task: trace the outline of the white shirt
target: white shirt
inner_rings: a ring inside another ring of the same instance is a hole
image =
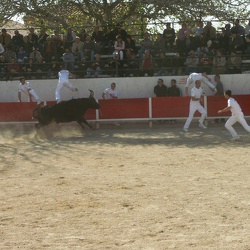
[[[106,88],[104,92],[103,92],[105,96],[105,99],[113,99],[114,97],[118,98],[118,93],[116,89],[112,90],[111,88],[107,88],[107,90]]]
[[[66,83],[69,79],[69,74],[70,74],[68,70],[61,70],[58,74],[59,78],[59,82],[65,82],[66,80]]]
[[[240,106],[234,98],[230,97],[228,100],[228,107],[232,108],[230,109],[232,114],[233,115],[237,115],[242,114],[242,111]]]
[[[18,93],[23,92],[28,95],[29,91],[31,90],[31,86],[30,86],[29,82],[25,82],[25,84],[20,83],[18,87],[18,92],[20,92]]]
[[[200,99],[203,93],[203,89],[201,87],[198,89],[195,87],[191,89],[191,98],[192,97],[199,98]],[[191,101],[195,102],[197,101],[193,101],[192,98],[191,99]]]

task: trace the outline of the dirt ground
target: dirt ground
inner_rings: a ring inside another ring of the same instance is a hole
[[[82,132],[76,124],[53,125],[45,129],[43,136],[37,137],[33,124],[17,125],[0,125],[0,202],[0,249],[74,249],[101,250],[105,249],[152,250],[176,249],[181,250],[225,249],[250,250],[250,135],[239,125],[234,126],[241,136],[241,140],[237,142],[229,141],[230,136],[222,124],[210,125],[208,129],[202,131],[194,121],[188,134],[182,131],[183,122],[179,121],[175,124],[154,125],[151,129],[145,124],[102,125],[98,130],[86,130]]]

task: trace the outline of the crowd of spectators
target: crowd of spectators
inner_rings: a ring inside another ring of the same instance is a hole
[[[108,27],[106,32],[102,31],[99,27],[95,27],[92,32],[87,33],[84,28],[79,32],[69,27],[66,33],[61,35],[56,31],[52,34],[48,34],[45,29],[41,29],[38,35],[34,28],[30,28],[28,35],[23,35],[16,29],[12,37],[6,29],[2,29],[0,36],[0,79],[9,80],[16,76],[24,75],[27,78],[45,78],[56,77],[62,65],[71,72],[73,72],[80,77],[96,77],[104,75],[115,76],[144,76],[185,75],[194,72],[207,72],[207,74],[227,74],[241,73],[242,69],[241,65],[242,59],[250,59],[250,20],[244,28],[237,19],[233,25],[226,24],[225,27],[218,31],[209,20],[205,25],[202,21],[198,21],[195,27],[189,27],[185,22],[177,32],[168,22],[163,31],[154,36],[147,32],[145,32],[142,40],[134,38],[119,24],[112,28]]]

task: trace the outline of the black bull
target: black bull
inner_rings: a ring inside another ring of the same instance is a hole
[[[60,123],[65,123],[75,121],[83,128],[84,128],[83,124],[86,124],[89,128],[93,128],[83,117],[85,113],[88,109],[100,109],[100,106],[93,97],[94,93],[91,89],[89,98],[83,98],[73,99],[66,101],[61,102],[57,104],[51,106],[47,106],[36,108],[33,112],[33,118],[38,120],[39,123],[35,125],[36,129],[46,126],[53,122]]]

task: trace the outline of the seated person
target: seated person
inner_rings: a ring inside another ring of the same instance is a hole
[[[102,74],[102,70],[104,67],[102,60],[101,62],[101,58],[100,54],[96,53],[98,54],[95,54],[95,60],[92,62],[89,63],[92,64],[87,67],[87,76],[90,77],[94,76],[97,77]]]
[[[211,74],[213,62],[213,58],[207,55],[209,54],[206,53],[204,51],[199,61],[199,70],[200,68],[199,72],[206,72],[207,74]]]
[[[194,72],[197,72],[198,70],[199,59],[196,55],[195,51],[193,50],[192,49],[189,53],[188,57],[187,57],[185,62],[184,65],[186,65],[185,74],[188,75]]]
[[[229,57],[228,56],[227,65],[227,73],[230,74],[239,74],[243,73],[241,71],[241,67],[242,59],[241,55],[236,53],[236,51],[232,51]]]
[[[154,64],[152,56],[149,50],[146,50],[144,53],[143,57],[141,61],[140,74],[142,76],[153,76],[154,74]]]

